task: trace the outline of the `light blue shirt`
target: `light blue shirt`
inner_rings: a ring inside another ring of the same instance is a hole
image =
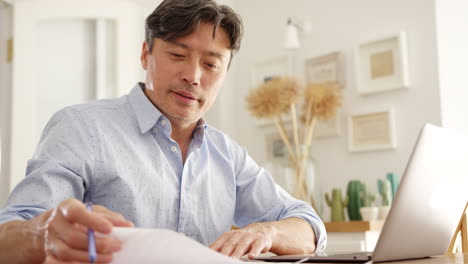
[[[274,221],[294,217],[300,218],[309,222],[316,234],[318,251],[323,251],[326,243],[326,233],[323,223],[312,208],[306,203],[293,198],[275,183],[269,173],[255,163],[244,149],[226,135],[200,120],[193,134],[184,165],[179,146],[171,137],[171,123],[151,102],[145,95],[138,83],[129,94],[118,99],[104,100],[64,108],[55,114],[47,124],[33,157],[28,163],[26,176],[14,189],[0,213],[0,223],[16,220],[27,220],[55,207],[63,200],[70,198],[101,205],[120,213],[137,227],[170,229],[184,234],[206,245],[212,244],[222,233],[229,231],[232,225],[242,227],[253,222]]]

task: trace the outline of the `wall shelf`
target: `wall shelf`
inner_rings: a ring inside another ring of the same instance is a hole
[[[333,222],[326,222],[325,225],[327,232],[356,232],[375,231],[379,231],[383,228],[384,220],[376,220],[374,221],[355,221]]]

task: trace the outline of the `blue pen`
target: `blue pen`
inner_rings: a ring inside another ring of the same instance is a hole
[[[91,263],[95,263],[96,261],[97,255],[96,250],[96,246],[94,230],[90,228],[89,227],[87,232],[88,234],[88,248],[89,260]],[[89,202],[85,204],[88,211],[92,211],[92,204],[93,203]]]

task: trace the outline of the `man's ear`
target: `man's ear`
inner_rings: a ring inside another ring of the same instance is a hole
[[[147,41],[144,41],[142,47],[141,58],[140,56],[142,66],[144,70],[147,70],[148,64],[148,56],[150,55],[149,50],[149,48],[146,42]]]

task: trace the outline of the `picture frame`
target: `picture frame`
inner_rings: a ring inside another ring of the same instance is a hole
[[[287,55],[283,55],[262,60],[254,64],[251,70],[251,84],[252,88],[256,88],[259,85],[271,79],[271,78],[280,77],[291,76],[293,72],[292,71],[292,57]]]
[[[348,121],[348,147],[350,152],[374,151],[381,150],[389,150],[397,148],[397,142],[395,132],[395,128],[394,111],[392,107],[383,109],[363,112],[350,115]]]
[[[337,51],[330,53],[326,54],[315,57],[309,58],[305,60],[305,79],[306,83],[322,83],[331,82],[339,84],[340,87],[344,88],[345,84],[343,56],[342,52]]]
[[[293,64],[293,60],[292,56],[286,55],[282,55],[262,60],[254,64],[251,69],[251,88],[254,89],[259,85],[273,78],[277,77],[281,77],[292,76],[293,72],[292,66]],[[256,124],[260,127],[265,127],[273,125],[273,121],[266,119],[258,119]],[[290,117],[286,116],[282,119],[286,122],[290,121]]]
[[[269,133],[265,134],[265,138],[266,150],[267,155],[266,156],[268,161],[273,162],[283,161],[288,159],[289,155],[287,148],[283,141],[279,132],[275,128],[275,130]],[[288,130],[286,132],[289,139],[292,143],[292,131]]]
[[[407,40],[406,32],[402,31],[401,32],[382,38],[361,44],[355,49],[356,86],[359,93],[364,95],[389,91],[409,88],[410,82],[408,67]]]
[[[336,51],[307,59],[305,61],[305,77],[306,83],[328,83],[326,82],[337,83],[343,89],[345,85],[344,60],[342,52]],[[336,116],[330,120],[318,120],[313,137],[318,139],[327,137],[338,136],[340,133],[340,115],[338,111]]]

